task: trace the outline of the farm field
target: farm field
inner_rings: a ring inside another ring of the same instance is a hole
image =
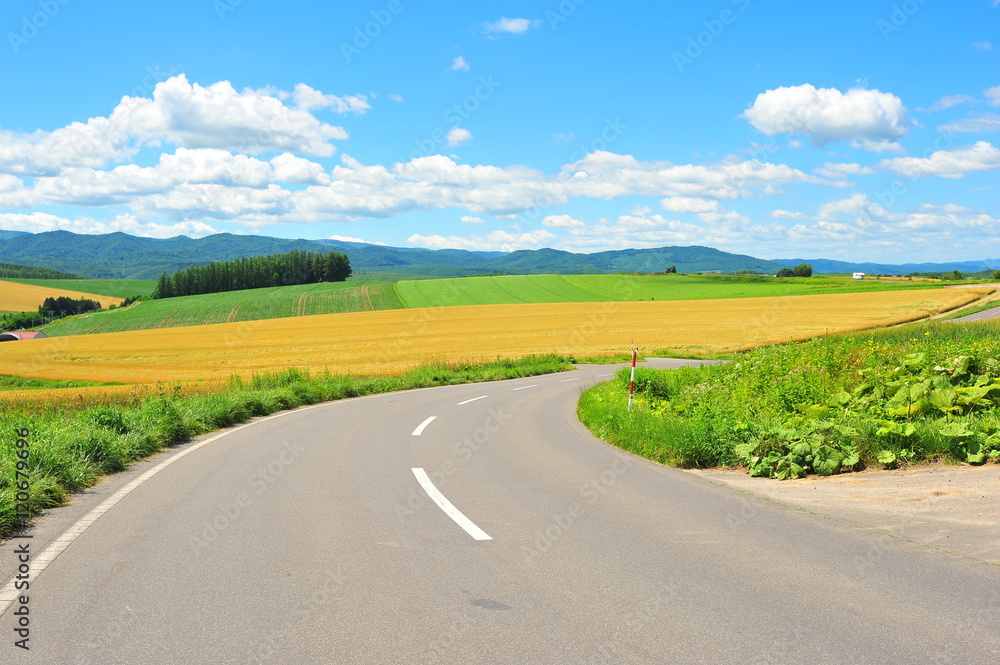
[[[36,310],[48,298],[69,297],[73,299],[86,298],[100,302],[103,307],[119,304],[123,299],[117,297],[87,292],[82,292],[3,280],[0,284],[0,311],[7,311],[16,312]],[[41,283],[49,280],[37,280]],[[50,280],[61,282],[65,280]]]
[[[397,282],[397,290],[405,305],[411,307],[558,302],[590,302],[734,298],[878,291],[929,287],[927,283],[917,284],[907,281],[848,280],[822,277],[800,278],[774,278],[758,276],[620,275],[505,275],[425,280],[410,280]]]
[[[61,289],[68,291],[102,295],[120,299],[131,298],[129,297],[151,295],[156,285],[156,281],[151,280],[113,279],[37,279],[11,278],[5,281],[15,282],[22,284]]]
[[[117,332],[250,321],[264,319],[347,312],[398,308],[402,307],[391,283],[379,282],[348,281],[340,282],[257,289],[144,301],[138,302],[124,309],[91,313],[41,328],[50,336],[80,335],[101,332]]]
[[[585,356],[621,352],[633,341],[646,354],[664,349],[688,353],[714,353],[830,333],[901,323],[972,302],[993,288],[965,288],[712,300],[530,304],[404,309],[264,320],[187,328],[181,333],[168,329],[54,338],[6,345],[0,359],[0,373],[27,377],[146,383],[181,380],[216,379],[295,367],[317,372],[327,368],[336,373],[396,374],[431,361],[477,361],[542,353]]]

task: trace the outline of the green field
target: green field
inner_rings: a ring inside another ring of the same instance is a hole
[[[381,282],[347,281],[342,282],[266,288],[154,300],[141,301],[123,309],[99,312],[55,323],[41,328],[51,336],[74,335],[177,327],[297,316],[386,309],[397,309],[402,307],[391,283]]]
[[[556,302],[602,302],[615,301],[712,299],[877,291],[898,289],[934,287],[938,285],[918,282],[859,281],[818,277],[804,278],[774,278],[758,276],[616,275],[529,275],[525,276],[485,276],[397,282],[397,291],[405,306],[416,307]]]
[[[156,285],[156,280],[133,280],[123,279],[119,280],[101,279],[33,279],[11,278],[6,281],[85,293],[123,298],[128,298],[136,296],[147,296],[152,293]]]

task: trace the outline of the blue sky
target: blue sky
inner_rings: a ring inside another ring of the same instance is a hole
[[[0,13],[0,229],[197,237],[222,232],[313,238],[335,237],[404,246],[505,250],[551,247],[579,252],[673,245],[705,245],[766,258],[818,257],[895,262],[980,259],[1000,257],[1000,0],[808,3],[749,0],[654,2],[579,0],[475,3],[390,0],[323,3],[267,0],[177,0],[165,1],[4,0]]]

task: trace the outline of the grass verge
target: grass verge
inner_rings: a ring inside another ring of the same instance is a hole
[[[581,419],[595,435],[623,448],[665,464],[695,468],[744,466],[752,475],[788,479],[814,473],[826,475],[873,465],[884,468],[936,460],[980,464],[1000,458],[1000,322],[991,321],[959,325],[935,323],[817,338],[805,342],[757,348],[741,354],[729,363],[697,368],[637,371],[634,412],[626,411],[628,371],[584,393],[577,408]]]
[[[19,428],[30,430],[30,455],[26,471],[30,478],[30,506],[33,512],[63,504],[69,493],[86,488],[105,475],[126,469],[131,463],[197,435],[228,427],[256,417],[309,404],[365,395],[418,388],[524,377],[572,369],[570,359],[554,354],[476,364],[425,365],[399,376],[375,377],[342,376],[325,373],[312,376],[298,369],[256,376],[245,381],[235,377],[215,393],[185,396],[165,386],[159,393],[124,400],[117,404],[70,410],[53,406],[41,409],[10,412],[0,415],[0,538],[11,535],[18,526],[15,501],[17,469],[16,443]]]

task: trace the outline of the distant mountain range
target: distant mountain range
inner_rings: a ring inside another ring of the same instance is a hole
[[[296,249],[314,251],[325,249],[347,253],[356,276],[389,279],[412,277],[443,277],[485,274],[586,274],[640,272],[662,272],[674,265],[680,273],[749,271],[772,274],[783,268],[809,262],[817,273],[865,272],[884,275],[958,270],[968,272],[1000,268],[1000,261],[891,265],[840,262],[821,259],[806,260],[794,259],[770,261],[699,246],[632,249],[581,254],[552,249],[524,250],[507,253],[442,249],[402,248],[332,240],[284,239],[260,236],[221,234],[195,239],[182,236],[168,239],[141,238],[120,232],[102,235],[82,235],[60,230],[35,234],[0,230],[0,262],[45,267],[93,278],[154,279],[164,272],[172,272],[186,267],[247,256],[285,253]]]

